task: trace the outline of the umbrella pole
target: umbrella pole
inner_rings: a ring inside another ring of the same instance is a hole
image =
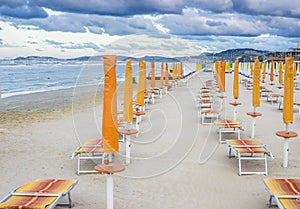
[[[130,135],[126,136],[126,164],[130,164],[130,151],[131,153],[130,146],[131,146],[130,143],[130,136],[128,136]]]
[[[106,179],[107,183],[106,181],[107,186],[106,184],[107,188],[107,209],[113,209],[113,174],[107,174]]]
[[[287,167],[288,165],[288,159],[289,143],[289,138],[284,138],[283,154],[283,167]],[[289,125],[287,122],[286,127],[286,133],[289,133]]]
[[[252,117],[252,129],[251,138],[254,139],[255,135],[255,124],[256,126],[255,121],[255,117]],[[253,111],[255,114],[256,111],[256,107],[253,107]]]
[[[236,120],[237,112],[237,106],[235,104],[234,106],[233,119]],[[237,103],[237,100],[235,100],[235,103]]]

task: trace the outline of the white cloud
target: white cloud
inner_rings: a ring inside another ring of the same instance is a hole
[[[100,48],[117,40],[121,38],[120,36],[111,36],[108,34],[103,34],[99,35],[94,33],[90,33],[86,32],[82,33],[75,33],[67,32],[38,30],[36,27],[34,30],[28,30],[28,26],[23,26],[16,28],[12,24],[8,22],[0,21],[0,28],[3,28],[0,31],[0,36],[2,39],[3,45],[0,54],[1,57],[30,56],[28,55],[41,55],[48,56],[50,55],[60,57],[69,57],[90,55],[94,55],[98,53],[93,47],[82,48],[82,46],[89,46],[91,42],[98,46]],[[46,41],[50,39],[55,42],[60,43],[66,46],[60,48],[58,44],[52,44]],[[77,49],[76,46],[80,46]],[[74,47],[70,46],[73,44]]]

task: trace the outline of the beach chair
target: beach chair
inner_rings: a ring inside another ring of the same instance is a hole
[[[270,93],[267,97],[267,102],[271,102],[272,106],[275,101],[277,103],[280,102],[283,97],[283,95],[282,94],[274,93]]]
[[[76,180],[49,179],[42,179],[38,180],[25,183],[25,184],[9,193],[9,194],[0,201],[0,209],[14,209],[12,208],[21,209],[52,209],[58,206],[68,206],[70,209],[72,206],[71,196],[70,194],[71,190],[77,185],[78,181]],[[62,200],[66,195],[68,199],[68,202],[62,202]]]
[[[225,142],[227,141],[222,139],[222,134],[227,133],[236,133],[238,137],[239,140],[240,138],[240,130],[242,130],[242,128],[241,123],[237,120],[217,120],[213,122],[215,124],[217,128],[217,132],[219,135],[219,143],[227,143]]]
[[[271,158],[274,159],[274,157],[270,150],[267,147],[267,146],[256,140],[249,140],[245,139],[247,140],[226,140],[226,142],[229,148],[229,157],[234,157],[238,159],[238,173],[239,175],[248,174],[263,174],[267,175],[268,174],[267,165],[267,156],[273,157]],[[242,160],[248,160],[246,161],[255,160],[260,160],[264,161],[264,171],[242,171]]]
[[[299,208],[300,188],[300,179],[295,179],[283,178],[281,179],[266,179],[264,180],[265,188],[269,195],[270,195],[269,204],[270,208],[273,204],[273,198],[275,199],[275,203],[283,208]],[[293,202],[298,200],[298,203]],[[293,207],[291,206],[296,206],[295,205],[299,207]],[[285,207],[281,206],[285,205]],[[289,207],[286,206],[289,205]]]
[[[219,119],[220,111],[218,109],[210,108],[202,108],[201,111],[201,124],[213,124],[215,120]]]
[[[73,158],[77,157],[77,172],[78,176],[80,173],[95,173],[97,172],[93,169],[96,164],[99,164],[95,162],[91,169],[81,169],[81,161],[84,160],[101,160],[101,163],[104,163],[104,156],[102,144],[102,139],[92,139],[86,141],[73,152],[71,156],[71,159],[75,159]]]
[[[202,108],[212,108],[213,100],[213,99],[208,97],[206,98],[201,98],[199,101],[199,107]]]
[[[274,199],[279,209],[299,209],[300,207],[300,195],[294,196],[282,196],[274,195]]]

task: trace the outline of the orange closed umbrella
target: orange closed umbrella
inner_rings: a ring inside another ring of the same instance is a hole
[[[234,78],[233,91],[233,95],[234,99],[238,99],[239,97],[239,64],[238,60],[235,60],[234,67]]]
[[[133,95],[132,80],[132,64],[131,59],[128,59],[126,62],[125,80],[124,83],[124,95],[123,114],[123,118],[124,122],[132,123],[133,119],[133,103],[132,99]]]
[[[155,63],[153,62],[151,62],[151,88],[154,89],[155,87]]]
[[[160,87],[162,88],[164,84],[164,63],[161,63],[161,67],[160,80]]]
[[[144,101],[144,97],[146,86],[145,87],[146,77],[146,68],[145,61],[139,61],[139,76],[138,89],[136,101],[136,105],[143,107],[145,105]]]
[[[294,73],[292,65],[292,57],[287,57],[286,60],[286,66],[284,76],[284,95],[283,114],[283,121],[285,124],[292,123],[293,123],[293,110],[294,90]]]
[[[169,83],[169,74],[168,70],[169,72],[168,68],[168,64],[166,61],[166,68],[165,73],[166,71],[165,76],[165,83],[168,87]]]
[[[274,62],[273,59],[271,63],[270,76],[270,82],[273,83],[274,79]]]
[[[279,76],[278,80],[279,84],[283,84],[283,68],[282,61],[280,61],[279,66]]]
[[[116,55],[103,55],[104,63],[104,76],[105,74],[104,83],[104,89],[103,106],[102,129],[103,144],[103,148],[105,153],[110,153],[110,154],[118,152],[118,141],[117,118],[117,111],[116,88]]]
[[[256,59],[254,65],[253,79],[253,83],[252,100],[252,106],[255,108],[260,106],[260,63],[258,59]]]
[[[225,61],[222,61],[220,76],[221,86],[221,90],[220,88],[221,92],[225,92],[225,77],[226,63]]]

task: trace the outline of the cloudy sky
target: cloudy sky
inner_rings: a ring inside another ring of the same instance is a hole
[[[217,52],[232,48],[250,48],[274,51],[285,51],[292,47],[296,47],[300,40],[300,0],[294,0],[151,0],[0,0],[0,58],[33,55],[63,57],[74,57],[88,55],[112,54],[136,56],[151,55],[182,56],[199,54],[203,52]]]

